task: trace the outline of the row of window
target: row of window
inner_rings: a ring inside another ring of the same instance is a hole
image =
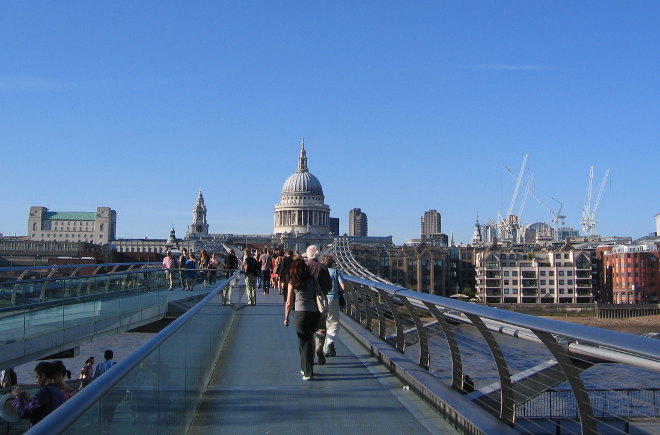
[[[561,271],[557,271],[557,275],[560,276],[571,276],[573,275],[573,271],[569,270],[567,271],[559,270]],[[509,272],[512,276],[518,276],[518,271],[505,271],[507,270],[503,271],[503,276],[509,276]],[[547,271],[547,276],[555,276],[555,272],[553,271]],[[539,272],[539,276],[546,276],[546,271],[542,270],[540,271]],[[527,273],[532,272],[533,274],[533,271],[524,271]]]
[[[69,239],[83,239],[87,242],[88,235],[80,233],[78,234],[65,234],[67,233],[49,234],[51,233],[43,234],[42,232],[41,237],[43,239],[45,238],[62,239],[65,241],[69,241]],[[103,240],[103,234],[99,234],[99,240]],[[94,235],[89,235],[90,241],[94,239]],[[32,238],[36,238],[36,233],[32,233]]]
[[[625,263],[621,263],[617,262],[615,263],[614,264],[614,268],[627,268],[625,267],[632,268],[634,264],[635,269],[636,268],[639,267],[639,263],[632,263],[631,262]]]
[[[541,294],[554,294],[556,289],[552,288],[547,288],[549,289],[541,288],[543,289],[539,289]],[[559,289],[558,294],[573,294],[573,289],[569,288],[568,289],[560,288]],[[504,289],[504,294],[518,294],[520,290],[513,288],[515,289]]]
[[[96,221],[77,221],[73,220],[75,221],[50,221],[55,225],[68,225],[73,224],[71,225],[77,226],[79,222],[80,227],[81,226],[89,226],[90,224],[94,225],[92,224]]]

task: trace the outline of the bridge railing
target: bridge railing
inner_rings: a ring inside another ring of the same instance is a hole
[[[557,421],[549,421],[552,409],[534,414],[529,406],[518,416],[524,405],[554,388],[564,388],[570,391],[571,401],[565,396],[551,404],[557,409],[566,408],[561,415],[565,428],[572,427],[584,434],[611,433],[627,433],[631,424],[628,416],[635,416],[635,420],[658,423],[658,403],[654,402],[655,395],[641,394],[628,394],[629,401],[624,403],[615,390],[642,390],[660,382],[660,340],[527,315],[407,290],[393,285],[348,275],[345,313],[416,362],[422,369],[431,372],[454,389],[523,433],[555,433]],[[631,412],[622,414],[620,406],[626,406]],[[596,393],[607,389],[611,394]],[[607,410],[617,409],[616,414]]]
[[[232,276],[212,291],[201,301],[131,354],[91,383],[28,432],[30,434],[42,434],[63,433],[71,434],[108,433],[186,433],[203,392],[212,374],[213,362],[222,350],[224,341],[229,333],[235,314],[235,310],[220,303],[221,293],[226,286],[231,286],[239,273],[235,271]]]
[[[162,265],[158,263],[110,263],[108,264],[87,264],[67,265],[0,268],[0,311],[4,312],[27,307],[34,308],[68,302],[75,298],[81,298],[110,293],[140,286],[147,287],[160,284],[163,279],[163,274],[149,273],[162,270]]]
[[[210,290],[203,290],[199,282],[204,279],[200,270],[195,271],[195,293],[168,293],[168,273],[160,263],[119,263],[115,264],[90,264],[66,266],[41,266],[26,268],[0,268],[0,274],[6,278],[0,284],[0,344],[3,350],[0,354],[0,368],[18,365],[77,345],[97,335],[150,323],[165,316],[170,299],[187,299],[191,296],[200,296]],[[174,270],[174,287],[179,288],[189,270]],[[224,270],[215,269],[211,271],[217,278],[226,276]],[[212,281],[209,273],[207,277],[208,284]],[[6,277],[11,274],[15,275],[10,280]]]

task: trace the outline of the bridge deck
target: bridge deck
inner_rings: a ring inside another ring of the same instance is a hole
[[[293,323],[288,328],[283,325],[283,298],[277,294],[263,295],[259,292],[256,306],[237,306],[238,315],[208,388],[201,401],[190,433],[194,435],[211,433],[276,434],[378,433],[382,434],[421,433],[448,434],[456,432],[429,407],[408,390],[361,346],[340,330],[336,357],[330,358],[325,366],[314,365],[315,377],[313,381],[303,381],[300,374],[297,340]],[[244,300],[244,288],[234,294]]]

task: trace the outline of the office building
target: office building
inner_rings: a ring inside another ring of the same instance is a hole
[[[441,233],[441,215],[435,210],[430,210],[425,212],[421,219],[421,235],[427,237],[425,238],[430,239],[432,234],[437,234]]]
[[[339,218],[332,218],[332,216],[329,220],[330,228],[329,226],[330,234],[337,236],[339,236]]]
[[[368,236],[368,222],[367,215],[362,212],[360,208],[355,208],[349,211],[349,236]]]
[[[97,207],[96,212],[71,212],[49,211],[46,207],[31,206],[28,221],[28,240],[37,241],[82,242],[105,245],[116,238],[116,212],[108,207]]]

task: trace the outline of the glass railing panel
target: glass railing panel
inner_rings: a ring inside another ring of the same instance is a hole
[[[204,389],[208,383],[223,340],[228,335],[235,312],[233,307],[220,305],[220,297],[223,287],[229,283],[225,280],[218,280],[211,294],[133,353],[84,389],[33,429],[31,434],[52,431],[74,434],[100,433],[185,433],[193,417]],[[135,297],[152,297],[148,291]],[[154,279],[153,282],[167,285],[165,281]]]

